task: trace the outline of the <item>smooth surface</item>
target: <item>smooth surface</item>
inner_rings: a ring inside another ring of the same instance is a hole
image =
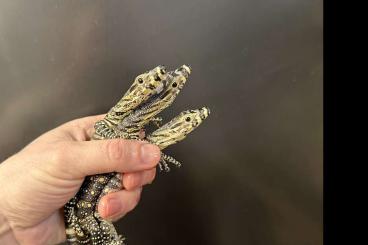
[[[192,76],[173,106],[163,114],[167,120],[185,109],[209,106],[211,110],[210,118],[192,135],[167,151],[183,162],[183,167],[168,174],[159,174],[155,182],[143,190],[143,196],[137,209],[119,222],[119,231],[128,237],[128,244],[250,244],[254,245],[275,244],[322,244],[322,28],[322,0],[219,0],[155,1],[151,0],[121,1],[38,1],[0,0],[0,159],[3,160],[42,133],[74,118],[106,112],[124,93],[136,75],[159,64],[163,64],[172,69],[182,64],[190,64],[193,69]]]

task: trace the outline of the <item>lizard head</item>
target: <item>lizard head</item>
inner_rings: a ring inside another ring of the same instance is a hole
[[[156,94],[160,93],[166,87],[168,72],[167,74],[165,66],[160,65],[144,73],[137,76],[131,86],[120,101],[109,111],[105,118],[110,121],[116,124],[124,118],[127,114],[146,101],[151,97]]]
[[[193,110],[188,110],[181,113],[169,122],[150,134],[147,138],[149,142],[157,145],[161,149],[163,149],[170,145],[174,144],[184,139],[188,134],[194,130],[209,116],[210,112],[209,108],[203,107],[204,108]]]
[[[174,129],[182,134],[186,135],[193,131],[195,129],[209,116],[210,112],[209,108],[208,107],[204,107],[200,109],[190,110],[188,110],[181,113],[175,118],[172,120],[174,120],[181,124],[182,125],[176,125],[178,126],[173,125],[173,129]]]
[[[183,88],[191,72],[191,69],[186,65],[182,65],[182,66],[178,68],[174,71],[169,72],[167,76],[167,81],[166,85],[164,89],[159,96],[161,100],[156,102],[160,104],[159,111],[161,111],[170,105],[174,100],[179,93]]]
[[[145,101],[150,97],[155,94],[160,93],[166,85],[166,81],[168,74],[165,67],[160,65],[150,70],[137,76],[129,89],[126,93],[123,98],[128,104],[131,103],[135,104],[134,108],[129,109],[134,109],[138,105]],[[132,102],[135,101],[135,103]]]
[[[164,87],[162,91],[152,96],[144,103],[139,106],[131,113],[122,120],[117,126],[119,130],[125,133],[129,133],[131,137],[138,137],[141,130],[146,125],[158,114],[166,108],[171,105],[177,96],[183,88],[188,78],[191,71],[189,66],[183,65],[182,66],[173,71],[168,72],[166,78],[166,82]]]
[[[191,70],[190,66],[186,65],[183,65],[181,66],[174,71],[173,74],[175,76],[180,76],[185,80],[187,80],[189,76],[190,75],[192,70]]]
[[[169,73],[173,77],[171,81],[167,86],[171,86],[172,89],[181,90],[186,82],[188,78],[191,73],[191,69],[190,67],[186,65],[182,65],[182,66],[176,69],[175,71]]]

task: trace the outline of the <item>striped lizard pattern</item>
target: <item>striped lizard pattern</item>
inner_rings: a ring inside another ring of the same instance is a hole
[[[165,67],[160,65],[136,77],[132,85],[117,104],[109,110],[104,119],[95,123],[95,130],[92,140],[113,139],[117,138],[143,140],[156,145],[162,150],[169,146],[182,140],[202,123],[208,116],[210,112],[207,107],[182,112],[167,123],[161,126],[162,118],[156,116],[162,111],[171,105],[184,86],[191,72],[191,68],[185,64],[173,71],[167,72]],[[124,245],[124,238],[118,234],[113,224],[109,221],[102,219],[99,215],[97,208],[99,200],[106,194],[122,189],[122,174],[114,172],[86,177],[79,191],[64,207],[65,223],[67,240],[69,244],[91,244]],[[160,170],[170,171],[169,163],[180,166],[180,162],[162,152],[159,164]],[[144,130],[150,123],[156,125],[157,129],[147,135]]]

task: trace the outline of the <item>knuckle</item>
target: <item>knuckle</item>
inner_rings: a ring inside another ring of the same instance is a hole
[[[136,185],[137,177],[136,178],[137,173],[125,173],[124,176],[123,181],[123,185],[125,189],[130,190]]]
[[[140,182],[141,182],[141,178],[140,174],[135,173],[131,174],[131,175],[128,185],[129,185],[129,189],[133,189],[134,187],[139,186]]]
[[[105,145],[105,151],[109,160],[113,162],[118,162],[122,161],[125,157],[126,156],[125,147],[125,141],[121,140],[109,140]]]

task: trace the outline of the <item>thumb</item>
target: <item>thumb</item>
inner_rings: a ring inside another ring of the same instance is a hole
[[[157,165],[161,155],[159,148],[155,145],[140,141],[119,139],[111,139],[109,140],[83,141],[79,142],[70,142],[64,149],[62,155],[59,160],[59,164],[62,162],[63,167],[68,169],[74,177],[80,178],[89,175],[111,172],[133,172],[151,169]]]

